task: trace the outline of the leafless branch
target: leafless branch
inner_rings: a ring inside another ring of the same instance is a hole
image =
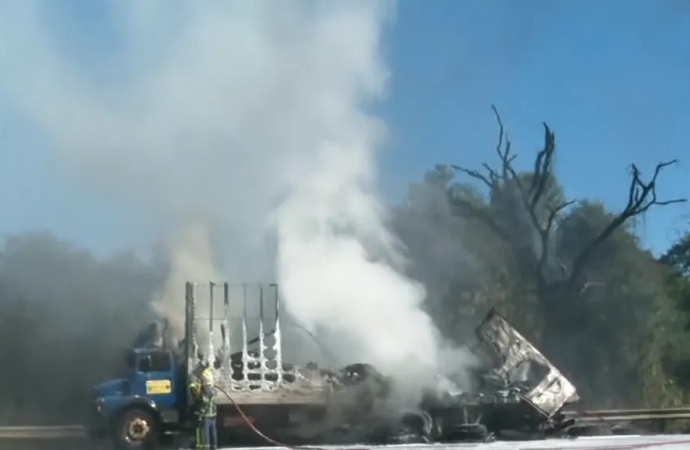
[[[653,176],[649,182],[644,182],[641,177],[641,173],[635,164],[631,164],[631,179],[628,192],[628,200],[625,206],[592,241],[585,246],[575,259],[568,283],[570,287],[574,286],[578,281],[588,260],[600,245],[621,226],[629,219],[644,213],[654,206],[661,206],[686,202],[686,199],[682,198],[661,201],[657,199],[656,186],[657,178],[663,169],[678,162],[674,160],[658,163]]]
[[[501,195],[500,190],[507,188],[516,189],[522,205],[529,214],[532,225],[537,231],[540,237],[541,245],[541,252],[536,263],[536,267],[539,278],[543,283],[543,270],[548,261],[550,234],[558,214],[574,202],[566,202],[550,209],[545,224],[538,214],[538,206],[546,192],[548,183],[551,176],[553,156],[555,151],[555,135],[544,123],[545,135],[544,147],[537,154],[533,176],[528,187],[524,185],[523,181],[512,165],[517,155],[511,154],[512,144],[507,135],[499,112],[493,104],[492,109],[499,129],[496,151],[500,161],[500,169],[496,170],[484,162],[483,166],[485,173],[457,166],[452,166],[454,170],[479,181],[489,188],[491,194]],[[455,201],[465,214],[481,220],[493,230],[501,230],[497,234],[513,246],[512,237],[509,229],[500,225],[487,213],[460,200]]]
[[[556,287],[552,281],[550,286],[545,277],[545,269],[549,263],[551,234],[559,214],[575,202],[570,201],[554,206],[544,205],[543,198],[548,193],[550,180],[553,174],[553,161],[556,148],[554,132],[544,123],[544,145],[535,158],[533,173],[529,185],[525,185],[513,166],[516,155],[511,153],[512,148],[499,113],[493,104],[491,108],[495,116],[499,130],[496,152],[500,161],[500,168],[495,169],[486,164],[481,165],[485,171],[472,170],[458,166],[451,166],[455,170],[479,181],[489,188],[491,195],[500,195],[502,190],[507,188],[516,189],[523,206],[529,215],[532,225],[540,237],[541,251],[535,262],[537,281],[540,287],[549,289]],[[626,206],[592,241],[586,244],[574,260],[571,271],[558,261],[562,277],[556,284],[573,288],[579,282],[585,266],[596,250],[614,231],[632,217],[644,213],[652,207],[684,202],[686,199],[658,200],[656,192],[656,180],[663,169],[677,162],[673,160],[657,164],[653,176],[649,182],[644,182],[637,166],[633,164],[630,168],[631,178]],[[461,199],[455,199],[454,203],[461,214],[480,220],[512,247],[516,255],[520,252],[509,225],[501,224],[486,210]],[[539,213],[539,208],[546,206],[548,214],[545,220]]]
[[[501,160],[505,183],[510,180],[516,185],[524,207],[530,217],[532,225],[539,234],[541,247],[536,266],[537,281],[541,285],[545,285],[544,270],[548,263],[550,254],[550,238],[553,225],[559,213],[575,202],[569,201],[551,208],[544,225],[538,214],[538,206],[547,190],[547,185],[552,172],[552,163],[555,150],[555,135],[544,122],[545,135],[543,148],[539,151],[535,160],[534,172],[529,187],[524,186],[520,177],[511,164],[516,156],[510,154],[510,141],[506,138],[505,149],[497,151]],[[504,134],[502,121],[496,107],[491,106],[499,125],[499,136]]]
[[[550,243],[553,226],[558,215],[561,212],[568,207],[575,203],[575,201],[566,201],[554,207],[550,207],[546,222],[544,226],[540,225],[538,220],[534,217],[535,226],[540,236],[541,250],[537,266],[537,272],[538,282],[543,285],[547,283],[544,277],[544,270],[547,266],[551,252]],[[560,267],[563,269],[564,267],[561,263]]]
[[[511,147],[511,142],[505,133],[503,123],[499,113],[495,105],[491,105],[491,108],[494,114],[499,127],[499,136],[496,151],[501,161],[502,165],[501,177],[503,181],[507,181],[512,172],[512,163],[517,155],[510,155]],[[490,170],[488,165],[484,163],[484,167]],[[505,138],[505,145],[504,142],[504,136]]]
[[[464,173],[472,178],[476,179],[484,184],[490,189],[494,189],[494,180],[492,176],[492,172],[490,170],[488,176],[484,175],[477,171],[468,169],[454,165],[450,166],[456,171]]]
[[[544,147],[538,154],[535,160],[534,174],[530,188],[531,197],[530,208],[534,209],[544,193],[546,189],[548,181],[552,172],[552,162],[555,149],[555,134],[551,131],[546,123],[543,124],[545,130]]]
[[[558,214],[568,207],[574,204],[576,202],[573,200],[567,201],[555,207],[549,208],[549,214],[545,228],[545,231],[550,231],[553,225]]]

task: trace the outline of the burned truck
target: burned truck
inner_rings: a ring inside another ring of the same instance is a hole
[[[180,445],[187,445],[194,435],[195,421],[188,386],[202,360],[213,366],[215,384],[219,392],[217,399],[219,429],[239,439],[248,438],[241,431],[262,429],[291,441],[311,439],[328,425],[328,413],[335,404],[348,404],[339,400],[355,395],[371,397],[369,365],[353,365],[336,372],[322,369],[311,363],[301,367],[283,361],[281,322],[279,312],[279,287],[273,284],[187,283],[185,289],[184,336],[176,343],[165,328],[154,325],[135,340],[135,344],[126,353],[126,370],[123,378],[107,381],[94,387],[90,431],[91,438],[111,440],[116,448],[137,448],[154,447],[167,441]],[[249,318],[247,311],[258,306],[259,314]],[[367,403],[348,402],[360,409]],[[232,311],[239,305],[240,313]]]
[[[430,442],[482,439],[512,431],[554,433],[567,427],[569,422],[559,413],[564,405],[577,399],[575,388],[542,354],[495,311],[490,312],[476,330],[477,341],[472,350],[487,363],[476,375],[476,388],[469,392],[460,391],[449,379],[439,376],[439,388],[430,390],[417,409],[380,415],[376,405],[385,404],[393,383],[368,364],[352,364],[338,370],[322,368],[313,363],[299,366],[284,360],[278,285],[271,284],[190,283],[186,284],[183,337],[176,343],[165,324],[145,331],[126,352],[126,371],[122,378],[105,382],[93,388],[91,435],[94,439],[110,439],[117,448],[141,448],[169,442],[185,446],[194,434],[195,420],[187,388],[201,360],[212,364],[217,389],[219,434],[244,445],[284,442],[291,444]],[[248,313],[251,308],[258,309],[255,315]]]

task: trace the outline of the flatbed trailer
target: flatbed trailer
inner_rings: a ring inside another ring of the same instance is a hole
[[[217,402],[221,405],[233,403],[237,405],[305,405],[326,407],[331,399],[333,387],[322,370],[286,364],[283,359],[279,291],[277,284],[249,284],[209,283],[202,284],[188,282],[186,286],[185,351],[187,376],[191,376],[201,360],[210,361],[214,374],[214,380],[220,391],[229,395],[219,395]],[[258,315],[254,317],[254,328],[248,313],[252,305],[257,309]],[[240,318],[233,314],[231,306],[241,304],[242,310]],[[222,291],[222,309],[218,306],[217,291]],[[239,345],[233,345],[239,336]],[[267,328],[266,319],[271,322]]]

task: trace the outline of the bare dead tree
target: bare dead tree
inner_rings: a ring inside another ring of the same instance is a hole
[[[569,271],[562,263],[558,262],[562,272],[562,278],[555,282],[547,280],[545,270],[552,255],[550,246],[555,225],[560,214],[575,201],[564,201],[554,205],[545,204],[544,197],[547,193],[550,179],[553,175],[553,161],[556,148],[555,136],[546,123],[543,124],[545,133],[543,147],[536,156],[531,180],[527,183],[519,176],[513,165],[516,155],[511,153],[511,142],[507,136],[498,110],[492,105],[499,129],[498,142],[496,148],[500,161],[500,168],[495,168],[483,163],[483,170],[474,170],[455,165],[451,166],[456,172],[464,174],[486,186],[492,195],[499,195],[504,189],[515,187],[522,205],[528,213],[531,223],[538,234],[541,245],[535,263],[537,287],[541,293],[545,293],[556,287],[575,288],[593,254],[615,231],[630,219],[646,212],[653,207],[685,202],[686,199],[661,200],[657,199],[656,186],[658,177],[663,169],[678,162],[674,160],[658,163],[651,179],[645,183],[637,166],[632,163],[630,172],[631,176],[626,205],[594,238],[583,247],[574,259]],[[510,224],[504,224],[488,210],[460,198],[453,198],[453,204],[461,215],[481,221],[510,246],[518,258],[525,256],[511,232]],[[540,217],[537,207],[545,207],[547,211],[546,218]]]

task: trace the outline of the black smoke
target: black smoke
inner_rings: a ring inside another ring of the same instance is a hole
[[[93,384],[118,375],[121,368],[123,350],[131,340],[152,318],[149,301],[165,279],[167,268],[160,258],[152,258],[154,262],[145,262],[129,251],[104,259],[99,259],[87,252],[44,231],[7,236],[0,251],[0,425],[81,423],[88,410],[90,390]]]

